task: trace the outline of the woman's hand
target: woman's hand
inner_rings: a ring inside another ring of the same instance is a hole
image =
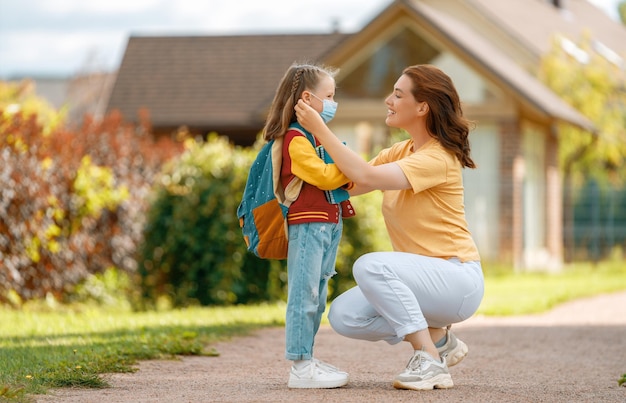
[[[295,110],[298,122],[308,131],[312,133],[317,136],[323,133],[325,128],[327,127],[322,118],[320,114],[314,109],[307,104],[301,99],[300,99],[294,108]]]
[[[340,141],[326,125],[318,112],[300,99],[294,108],[298,121],[305,129],[314,134],[316,138],[320,141],[341,171],[351,180],[355,183],[355,188],[349,192],[354,195],[368,192],[375,189],[386,190],[392,190],[409,189],[411,186],[401,168],[394,162],[376,166],[371,166],[360,156]]]

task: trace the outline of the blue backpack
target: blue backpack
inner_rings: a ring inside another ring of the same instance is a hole
[[[248,250],[260,258],[281,260],[287,258],[288,242],[288,232],[287,215],[289,207],[299,195],[304,181],[297,177],[291,180],[287,187],[283,189],[280,179],[282,160],[283,136],[270,141],[263,146],[251,166],[241,202],[237,210],[237,214],[239,221]],[[349,197],[348,192],[342,189],[326,192],[327,200],[333,204],[345,200]],[[297,123],[292,123],[289,127],[303,133],[315,148],[315,140],[313,136]],[[319,157],[328,163],[332,163],[332,159],[324,151],[322,146],[317,146],[316,151]]]
[[[295,177],[284,190],[280,181],[280,174],[282,163],[283,136],[270,141],[263,146],[251,166],[241,202],[237,210],[239,221],[248,250],[252,252],[258,257],[266,259],[286,259],[288,243],[287,224],[286,218],[289,207],[298,197],[304,181]],[[306,137],[315,144],[311,135]],[[294,125],[298,129],[307,134],[302,128]]]

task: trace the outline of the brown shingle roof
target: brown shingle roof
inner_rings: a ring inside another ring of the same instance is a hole
[[[289,65],[295,61],[321,61],[325,53],[341,42],[348,34],[225,36],[186,36],[148,37],[134,36],[130,38],[107,109],[119,109],[127,119],[134,120],[138,109],[144,107],[149,108],[153,125],[164,127],[178,127],[181,123],[193,127],[214,130],[239,127],[262,126],[267,108],[271,102],[276,86]]]

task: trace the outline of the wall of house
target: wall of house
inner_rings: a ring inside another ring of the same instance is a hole
[[[500,142],[499,178],[500,186],[499,209],[499,217],[500,261],[511,263],[517,271],[523,267],[522,255],[523,245],[522,231],[523,217],[522,203],[523,169],[523,159],[521,151],[520,121],[515,117],[499,120],[498,131]]]
[[[562,269],[562,208],[561,179],[558,166],[558,140],[552,135],[550,127],[515,118],[501,120],[497,129],[500,142],[499,178],[500,188],[499,215],[499,239],[500,250],[499,261],[512,263],[516,270],[525,270],[556,271]]]
[[[559,143],[555,133],[556,129],[552,126],[546,134],[546,157],[545,161],[546,169],[546,211],[547,215],[546,220],[547,229],[546,234],[546,245],[550,253],[551,259],[546,266],[547,270],[556,271],[562,269],[564,256],[563,221],[563,203],[562,178],[558,158],[558,149]]]
[[[520,145],[521,161],[519,165],[519,181],[521,180],[521,210],[520,214],[523,220],[522,231],[522,255],[518,262],[523,270],[557,271],[561,269],[563,261],[562,220],[562,203],[561,178],[558,163],[558,140],[552,132],[552,127],[524,120],[521,125],[521,141]]]
[[[523,125],[522,134],[523,178],[523,214],[524,218],[523,233],[523,262],[524,268],[543,268],[550,260],[550,254],[546,244],[546,177],[545,173],[546,149],[545,134],[536,126],[527,123]]]
[[[500,241],[498,233],[500,208],[498,201],[500,192],[499,170],[499,160],[500,138],[496,122],[484,122],[470,133],[470,142],[472,158],[477,165],[476,169],[464,169],[463,176],[465,191],[465,208],[467,221],[482,258],[486,261],[497,261],[499,257]]]

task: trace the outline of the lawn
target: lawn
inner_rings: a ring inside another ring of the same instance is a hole
[[[116,372],[132,372],[137,360],[160,358],[173,360],[178,355],[219,355],[211,346],[217,341],[245,334],[260,327],[284,325],[285,307],[283,303],[267,305],[199,308],[144,312],[134,312],[82,306],[60,306],[42,301],[35,304],[28,304],[21,311],[0,307],[0,401],[28,401],[28,395],[46,392],[47,388],[72,386],[98,388],[107,386],[98,374]],[[489,315],[510,315],[542,312],[562,302],[582,297],[617,291],[626,290],[626,268],[620,262],[594,267],[587,265],[570,268],[562,274],[487,274],[486,279],[486,294],[478,314]]]
[[[565,273],[552,274],[540,273],[500,274],[486,274],[485,279],[485,296],[477,314],[492,316],[518,315],[543,312],[550,309],[558,304],[575,299],[622,290],[626,290],[626,262],[617,261],[594,266],[587,264],[579,264],[569,267]]]

